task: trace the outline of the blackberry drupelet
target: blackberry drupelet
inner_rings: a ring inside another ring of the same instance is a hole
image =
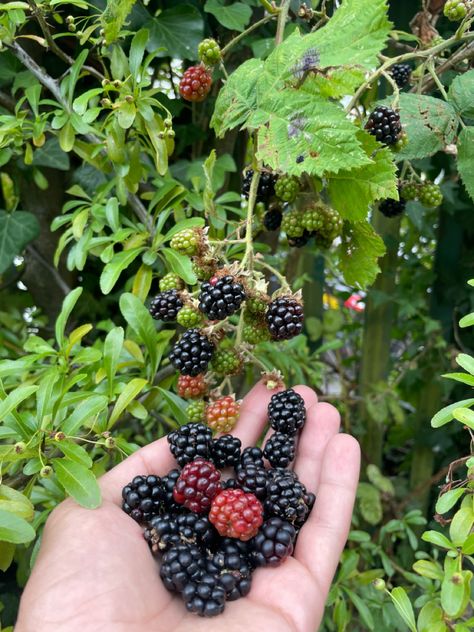
[[[209,558],[206,565],[208,572],[215,576],[219,577],[226,593],[226,600],[232,601],[245,596],[249,593],[251,586],[251,577],[252,569],[246,556],[236,543],[241,541],[237,540],[224,539],[227,541],[219,543],[219,549],[213,554]]]
[[[268,475],[267,471],[263,466],[263,460],[261,465],[250,463],[236,467],[235,472],[235,476],[238,486],[245,492],[254,494],[259,500],[264,500],[266,496],[266,492],[268,480]]]
[[[179,477],[180,473],[180,469],[174,469],[170,471],[169,470],[168,474],[161,479],[161,485],[163,497],[163,504],[166,512],[171,512],[175,513],[182,510],[182,507],[175,502],[173,496],[173,492],[175,484]]]
[[[187,584],[182,594],[185,604],[187,610],[200,616],[209,617],[216,616],[222,613],[225,607],[225,589],[220,578],[218,576],[208,573],[203,573],[198,581]]]
[[[267,486],[267,497],[264,503],[265,515],[269,517],[277,516],[291,523],[296,527],[302,526],[306,520],[314,503],[314,495],[308,493],[305,487],[297,478],[296,473],[283,470],[275,473],[273,479]]]
[[[213,440],[211,446],[211,459],[217,468],[223,468],[236,465],[239,463],[241,455],[241,440],[229,434],[225,434],[220,437]]]
[[[304,319],[303,308],[300,302],[290,296],[282,296],[275,299],[271,302],[265,315],[266,322],[271,335],[274,340],[282,340],[289,339],[301,333]]]
[[[242,357],[236,349],[228,348],[219,348],[214,352],[211,364],[211,368],[217,375],[222,376],[237,374],[240,370],[242,365]]]
[[[256,202],[266,203],[275,194],[275,184],[278,177],[274,174],[266,172],[261,172],[257,190]],[[253,169],[247,169],[244,174],[242,185],[242,195],[248,199],[252,179],[254,173]]]
[[[198,298],[199,302],[199,309],[211,320],[222,320],[236,312],[245,298],[245,292],[243,286],[230,275],[226,275],[214,281],[212,278],[210,282],[204,282],[201,287],[200,293]]]
[[[370,134],[374,135],[377,140],[386,145],[392,145],[396,143],[402,130],[399,114],[387,106],[377,106],[370,115],[365,127]]]
[[[179,372],[183,375],[195,376],[206,371],[209,363],[211,361],[214,350],[214,344],[204,335],[198,329],[194,328],[186,331],[174,346],[169,356],[170,361]]]
[[[293,435],[304,426],[306,418],[306,412],[304,400],[301,396],[292,389],[291,388],[273,395],[268,406],[268,419],[271,426],[275,431],[289,435]]]
[[[166,588],[171,591],[182,592],[189,584],[196,583],[202,576],[205,570],[205,556],[201,549],[195,545],[189,544],[178,544],[173,547],[163,555],[160,571],[160,576]]]
[[[264,213],[263,222],[263,226],[269,231],[274,231],[279,229],[281,225],[283,216],[281,211],[278,209],[271,209]]]
[[[144,536],[154,554],[165,551],[178,544],[193,544],[202,548],[206,548],[212,545],[217,534],[206,516],[201,516],[194,513],[184,513],[180,514],[170,513],[166,513],[161,516],[156,516],[150,520],[149,528],[145,530]]]
[[[131,517],[138,522],[146,522],[159,513],[164,501],[164,494],[162,488],[162,482],[159,476],[152,475],[146,476],[137,476],[127,485],[122,489],[122,509]]]
[[[404,212],[406,206],[406,202],[404,198],[400,196],[399,200],[389,198],[384,200],[380,202],[378,208],[381,213],[387,217],[390,218],[396,217]]]
[[[294,247],[299,248],[304,247],[308,243],[312,236],[311,233],[306,230],[305,229],[303,233],[301,236],[297,237],[288,237],[288,243],[290,247]]]
[[[391,67],[390,73],[395,82],[399,88],[405,87],[408,83],[410,79],[412,70],[410,64],[396,64]]]
[[[279,565],[288,557],[293,553],[294,545],[296,537],[296,531],[293,525],[279,517],[272,517],[263,524],[258,533],[250,542],[252,548],[251,555],[251,561],[256,566],[270,566],[274,567]]]
[[[246,493],[240,489],[225,489],[214,497],[209,515],[209,519],[221,536],[237,538],[243,541],[249,540],[257,534],[259,528],[263,522],[263,509],[262,505],[255,495],[250,493]]]
[[[253,446],[249,447],[246,447],[242,452],[240,460],[240,465],[245,466],[249,464],[253,464],[260,467],[264,468],[264,463],[262,450],[259,447]]]
[[[184,73],[179,84],[179,92],[184,99],[193,102],[201,102],[206,98],[210,91],[212,83],[212,76],[203,65],[190,66]]]
[[[190,423],[182,426],[177,430],[170,433],[167,437],[171,452],[175,458],[178,464],[182,467],[199,457],[206,459],[210,457],[212,441],[212,432],[210,428],[200,423]]]
[[[296,448],[295,445],[295,437],[279,432],[274,432],[266,442],[264,448],[263,453],[265,457],[273,468],[286,468],[294,460]]]
[[[211,462],[199,457],[184,467],[176,483],[173,494],[175,501],[191,511],[198,513],[206,512],[210,509],[213,498],[220,493],[222,489],[220,481],[221,477],[220,473]]]
[[[155,319],[167,322],[176,320],[178,313],[184,305],[176,289],[171,289],[159,293],[152,299],[149,310],[151,316]]]

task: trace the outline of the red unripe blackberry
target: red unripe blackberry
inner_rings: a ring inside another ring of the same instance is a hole
[[[178,313],[183,306],[183,303],[176,289],[170,289],[172,290],[167,290],[158,294],[152,299],[149,310],[151,316],[155,319],[167,322],[176,320]]]
[[[245,298],[245,292],[243,287],[231,274],[218,278],[215,282],[203,282],[200,293],[198,298],[199,302],[199,309],[211,320],[222,320],[236,312]]]
[[[205,411],[205,420],[208,426],[215,432],[226,433],[233,429],[239,417],[240,411],[240,402],[237,402],[232,396],[228,395],[219,398],[215,401],[208,404]]]
[[[209,516],[209,520],[215,527],[220,535],[239,539],[245,541],[253,537],[257,532],[263,521],[263,507],[257,498],[252,494],[246,493],[239,489],[225,489],[218,494],[213,500]]]
[[[293,553],[296,531],[293,525],[278,517],[272,517],[263,524],[258,533],[250,542],[252,548],[251,559],[255,566],[270,566],[274,567],[279,565],[288,557]]]
[[[195,513],[166,513],[162,515],[153,517],[150,521],[148,529],[145,530],[144,536],[154,554],[168,550],[173,546],[183,543],[188,544],[194,544],[202,548],[207,548],[213,543],[216,533],[206,516],[201,516]]]
[[[391,75],[398,87],[401,88],[405,87],[408,83],[410,79],[412,70],[410,64],[396,64],[391,67],[390,72]]]
[[[192,66],[185,71],[179,85],[179,92],[184,99],[193,102],[201,102],[206,98],[210,91],[212,83],[212,76],[202,64],[197,66]]]
[[[303,323],[304,317],[303,308],[300,302],[290,296],[282,296],[273,300],[268,307],[265,317],[267,325],[271,335],[274,340],[282,340],[289,339],[300,334],[303,328]]]
[[[306,412],[304,399],[291,388],[273,395],[268,406],[268,419],[272,428],[276,431],[284,434],[293,435],[304,426],[306,418]]]
[[[205,570],[205,558],[204,554],[196,545],[188,544],[178,544],[172,548],[163,555],[160,571],[160,576],[166,588],[171,591],[179,592],[183,592],[187,585],[198,582]]]
[[[239,463],[241,455],[241,440],[229,434],[224,434],[221,437],[214,439],[211,445],[211,459],[217,468],[223,468],[236,465]]]
[[[191,423],[181,426],[179,429],[168,434],[167,439],[170,446],[170,450],[179,465],[182,467],[199,457],[206,459],[210,457],[210,450],[212,442],[212,432],[210,428],[200,423]]]
[[[200,374],[195,376],[181,375],[179,376],[177,386],[177,392],[179,396],[185,399],[197,399],[207,394],[208,390],[208,385],[203,374]]]
[[[392,109],[386,106],[377,106],[370,115],[365,127],[370,134],[374,135],[377,140],[386,145],[392,145],[396,143],[402,131],[402,127],[399,114]]]
[[[186,331],[174,346],[169,356],[170,361],[179,372],[183,375],[195,376],[206,371],[214,351],[214,344],[198,329],[194,328]]]
[[[286,468],[295,459],[295,437],[278,432],[276,432],[266,441],[263,452],[264,456],[273,468]]]
[[[164,494],[160,477],[152,475],[146,476],[137,476],[128,484],[122,489],[122,509],[135,520],[142,523],[146,522],[159,513],[163,506]]]
[[[176,502],[183,505],[188,509],[196,513],[203,513],[208,511],[211,506],[212,499],[221,491],[221,477],[219,472],[212,463],[201,458],[197,458],[192,462],[186,465],[183,469],[176,483],[173,495]]]

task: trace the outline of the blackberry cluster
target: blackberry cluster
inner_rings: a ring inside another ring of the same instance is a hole
[[[410,64],[396,64],[392,66],[390,73],[395,82],[399,88],[405,87],[408,83],[410,79],[412,70]]]
[[[170,433],[167,437],[171,452],[175,458],[179,466],[183,467],[194,460],[199,457],[206,459],[210,458],[212,441],[212,430],[205,425],[200,423],[190,423],[182,426],[177,430]]]
[[[397,216],[403,213],[406,207],[406,201],[400,194],[399,200],[388,198],[380,202],[379,207],[379,211],[388,218],[392,218]]]
[[[370,115],[365,127],[370,134],[374,135],[377,140],[386,145],[394,145],[397,141],[402,131],[402,127],[399,114],[387,106],[377,106]]]
[[[302,526],[307,519],[314,503],[314,495],[309,493],[306,488],[298,479],[295,473],[284,470],[277,473],[267,487],[267,496],[264,503],[265,515],[269,517],[275,516],[287,521],[298,528]]]
[[[281,225],[283,216],[281,210],[276,208],[270,209],[264,214],[263,220],[263,224],[267,231],[275,231],[279,229]]]
[[[202,284],[199,296],[199,309],[211,320],[223,320],[237,311],[245,298],[245,292],[243,286],[230,275],[226,275],[217,279],[211,279],[211,281]]]
[[[149,310],[151,316],[155,319],[167,322],[176,320],[178,313],[184,305],[176,289],[171,289],[159,293],[152,299]]]
[[[443,201],[443,194],[439,185],[430,182],[426,182],[419,186],[418,193],[418,199],[422,205],[428,208],[435,208],[441,205]]]
[[[127,485],[122,489],[122,509],[135,520],[142,523],[146,522],[153,516],[158,514],[162,506],[164,498],[164,494],[160,477],[153,475],[147,476],[137,476]]]
[[[186,331],[174,346],[169,356],[170,361],[179,372],[183,375],[195,376],[206,371],[209,363],[211,361],[214,350],[214,344],[203,334],[197,328],[193,328]]]
[[[149,527],[144,531],[144,536],[154,554],[168,550],[173,546],[180,544],[192,544],[207,548],[211,546],[215,538],[215,532],[207,517],[208,516],[201,516],[195,513],[170,513],[172,512],[154,516],[149,522]]]
[[[269,305],[265,317],[266,323],[271,335],[274,340],[283,340],[292,338],[302,332],[304,317],[303,308],[300,302],[290,296],[283,296],[275,299]]]
[[[261,172],[257,190],[256,202],[267,203],[275,193],[275,184],[277,180],[277,176],[275,174],[267,172]],[[253,169],[247,169],[244,174],[242,185],[242,194],[247,200],[249,196],[250,188],[254,173]]]
[[[264,456],[273,468],[284,468],[288,467],[295,457],[296,446],[294,437],[288,435],[280,432],[275,432],[266,442],[263,452]]]
[[[259,532],[252,541],[251,559],[256,566],[278,566],[288,557],[293,553],[294,544],[296,539],[296,531],[294,526],[288,522],[278,517],[273,517],[266,521],[262,526]]]
[[[267,470],[264,468],[262,459],[262,464],[249,463],[238,466],[235,470],[235,479],[238,486],[245,492],[254,494],[259,500],[264,500],[266,496],[266,492],[268,480]]]
[[[213,440],[211,446],[211,459],[217,468],[234,467],[239,463],[241,455],[241,440],[229,434],[225,434],[220,437]]]
[[[306,411],[304,401],[302,397],[292,389],[288,389],[272,396],[271,400],[268,406],[268,417],[271,427],[277,432],[283,433],[292,436],[296,434],[298,430],[301,430],[305,423],[306,419]]]

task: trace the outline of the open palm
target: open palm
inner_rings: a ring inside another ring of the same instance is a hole
[[[318,403],[315,393],[304,385],[295,389],[304,397],[308,416],[298,447],[295,469],[303,483],[318,496],[312,514],[299,536],[294,556],[277,569],[256,569],[250,593],[246,598],[227,603],[224,613],[216,618],[203,620],[186,612],[183,602],[165,589],[159,577],[157,563],[150,553],[139,526],[120,510],[121,488],[137,474],[164,474],[175,465],[164,438],[140,450],[101,478],[103,505],[95,510],[82,509],[71,500],[65,501],[53,512],[46,525],[39,555],[22,597],[16,632],[76,631],[147,632],[227,631],[315,632],[321,620],[327,593],[348,533],[359,470],[359,447],[352,437],[339,433],[339,416],[335,408],[325,403]],[[259,382],[243,401],[240,419],[233,433],[242,440],[243,447],[255,444],[265,425],[267,405],[272,394]]]

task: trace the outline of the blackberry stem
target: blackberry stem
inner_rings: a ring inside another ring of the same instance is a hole
[[[282,2],[279,11],[278,19],[277,30],[275,38],[275,47],[282,43],[283,40],[285,27],[291,2],[291,0],[282,0]]]
[[[385,71],[382,74],[387,81],[389,82],[392,87],[393,91],[393,95],[394,97],[392,103],[392,107],[395,111],[399,109],[400,93],[399,87],[395,81],[390,74]]]
[[[276,17],[276,13],[274,13],[269,15],[254,23],[241,33],[231,40],[221,49],[221,53],[222,57],[236,44],[250,33],[266,23],[272,20]]]

